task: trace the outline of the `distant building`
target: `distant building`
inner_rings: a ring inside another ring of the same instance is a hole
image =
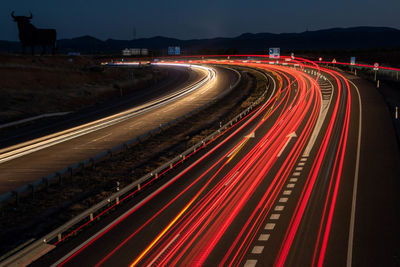
[[[122,55],[125,56],[147,56],[149,54],[149,50],[146,48],[127,48],[123,50],[122,51]]]
[[[150,53],[149,52],[147,48],[142,48],[141,51],[141,55],[146,56]]]

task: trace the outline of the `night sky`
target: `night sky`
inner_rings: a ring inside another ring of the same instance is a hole
[[[213,0],[194,1],[186,0],[145,0],[139,1],[131,0],[1,0],[0,7],[0,40],[18,40],[16,23],[10,18],[10,12],[15,9],[16,15],[28,15],[31,10],[34,16],[32,23],[36,26],[42,28],[56,28],[58,32],[58,38],[70,38],[85,35],[90,35],[104,40],[108,38],[121,39],[132,39],[136,27],[136,38],[150,37],[159,35],[183,39],[219,37],[233,37],[246,32],[270,32],[274,33],[289,32],[299,32],[337,27],[366,26],[381,26],[392,27],[400,29],[400,0],[296,0],[263,0],[233,0],[229,1]]]

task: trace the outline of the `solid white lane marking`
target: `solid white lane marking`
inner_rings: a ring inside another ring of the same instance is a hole
[[[295,186],[295,184],[291,183],[287,185],[287,188],[294,188]]]
[[[293,176],[300,176],[300,172],[295,172],[294,171]]]
[[[289,200],[287,199],[289,198],[283,197],[279,199],[279,202],[284,203],[285,203]]]
[[[264,248],[264,246],[255,246],[252,251],[251,253],[254,254],[261,254]]]
[[[290,195],[292,191],[290,190],[284,190],[283,195]]]
[[[261,234],[258,239],[260,241],[268,241],[268,240],[270,236],[270,234]]]
[[[305,156],[309,156],[312,149],[316,141],[317,137],[319,134],[326,117],[328,111],[331,103],[331,96],[328,101],[327,99],[325,100],[322,96],[322,91],[320,94],[321,101],[321,105],[320,110],[317,121],[308,143],[303,154]],[[333,94],[334,88],[332,83],[328,80],[331,86],[332,90],[332,94]]]
[[[275,226],[275,223],[267,223],[264,228],[266,230],[273,230]]]
[[[271,220],[278,220],[280,216],[280,214],[272,214],[270,217]]]
[[[284,206],[279,205],[275,207],[275,211],[282,211],[284,208]]]
[[[238,173],[237,171],[225,184],[224,186],[227,186],[231,181]]]
[[[354,179],[353,190],[352,203],[351,212],[350,225],[348,242],[347,261],[346,265],[347,267],[351,267],[352,265],[352,254],[354,234],[355,220],[356,203],[357,195],[358,180],[359,172],[360,148],[361,142],[362,120],[362,106],[361,99],[358,87],[351,81],[349,79],[349,81],[356,89],[358,97],[359,107],[359,123],[357,150],[356,163]]]
[[[303,170],[303,167],[296,167],[296,169],[294,170],[299,171]]]
[[[292,178],[291,177],[290,182],[297,182],[298,180],[298,178]]]
[[[244,267],[255,267],[257,263],[257,260],[254,260],[250,259],[252,260],[247,260],[245,264],[244,263]]]
[[[300,166],[304,166],[305,164],[305,162],[301,162],[297,164]]]

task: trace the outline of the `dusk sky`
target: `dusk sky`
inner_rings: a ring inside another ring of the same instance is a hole
[[[28,15],[31,10],[34,16],[32,23],[36,26],[42,28],[57,28],[58,38],[70,38],[85,35],[90,35],[104,40],[109,38],[120,39],[133,39],[133,29],[136,28],[136,38],[150,37],[159,35],[183,39],[220,37],[233,37],[246,32],[270,32],[274,33],[289,32],[302,32],[306,30],[314,30],[338,27],[365,26],[379,26],[392,27],[400,29],[400,0],[337,0],[333,1],[319,0],[278,0],[274,1],[252,0],[248,1],[238,0],[225,1],[215,0],[192,1],[174,0],[161,0],[143,1],[125,0],[114,1],[104,0],[71,0],[67,1],[55,0],[2,0],[0,4],[0,40],[18,40],[17,27],[10,17],[10,12],[14,10],[16,15]]]

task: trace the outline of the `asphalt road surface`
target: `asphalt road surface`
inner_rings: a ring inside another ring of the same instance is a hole
[[[344,75],[336,71],[317,67],[305,61],[292,65],[262,64],[236,61],[231,63],[264,70],[269,80],[269,96],[262,105],[192,156],[182,165],[128,201],[112,216],[100,221],[84,233],[57,243],[54,249],[35,262],[34,266],[52,265],[83,266],[173,266],[353,266],[394,266],[399,263],[397,190],[400,164],[393,128],[385,104],[371,85],[353,76]]]
[[[212,101],[225,91],[239,78],[237,73],[231,70],[219,67],[215,69],[199,67],[192,68],[172,66],[159,66],[175,69],[180,68],[184,72],[190,72],[186,79],[177,84],[164,84],[152,90],[150,94],[145,94],[138,98],[132,99],[130,103],[123,102],[125,109],[121,110],[121,105],[111,107],[111,111],[119,111],[114,113],[107,110],[108,117],[103,115],[107,112],[100,112],[104,117],[99,116],[98,111],[89,118],[80,116],[72,122],[66,122],[70,127],[66,128],[64,123],[62,130],[30,140],[3,148],[0,152],[0,193],[5,193],[54,172],[93,156],[99,153],[116,146],[150,131]],[[125,108],[129,104],[131,105],[129,109]],[[218,74],[216,78],[214,71]]]

